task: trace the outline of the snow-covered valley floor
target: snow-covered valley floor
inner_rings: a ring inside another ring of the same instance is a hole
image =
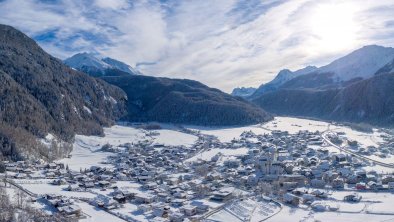
[[[343,201],[344,196],[354,193],[355,189],[350,187],[340,191],[329,190],[329,198],[316,203],[337,209],[333,211],[318,212],[312,209],[311,205],[302,204],[298,207],[282,203],[281,199],[275,197],[273,202],[257,198],[252,188],[242,187],[242,189],[249,189],[230,205],[213,201],[208,197],[198,197],[186,186],[201,184],[202,177],[191,174],[189,170],[184,170],[181,166],[191,167],[198,162],[208,162],[217,157],[216,167],[223,167],[227,164],[234,163],[248,154],[251,149],[250,144],[259,144],[259,135],[270,134],[279,130],[286,131],[291,135],[295,135],[301,130],[306,130],[310,132],[329,132],[339,136],[342,142],[339,146],[347,149],[351,149],[374,160],[390,164],[394,163],[394,156],[389,153],[382,154],[386,138],[391,136],[376,128],[370,133],[356,131],[346,126],[319,121],[285,117],[278,117],[268,123],[239,127],[216,128],[189,126],[177,126],[162,124],[160,129],[148,130],[139,127],[118,125],[104,129],[104,137],[77,135],[69,158],[65,158],[55,162],[62,164],[76,174],[90,172],[92,166],[109,169],[118,175],[111,180],[111,186],[103,189],[96,187],[68,191],[69,187],[75,185],[67,183],[59,185],[50,184],[56,177],[50,179],[40,178],[34,180],[27,178],[15,179],[14,182],[32,193],[37,195],[58,194],[68,198],[74,199],[85,215],[81,221],[162,221],[156,215],[159,204],[171,206],[167,209],[175,215],[185,209],[167,200],[141,204],[136,201],[129,201],[112,210],[104,210],[94,205],[98,197],[111,200],[119,189],[143,197],[167,192],[172,185],[154,185],[150,182],[143,182],[132,178],[149,177],[150,173],[131,176],[131,169],[119,161],[126,161],[129,165],[141,168],[139,160],[133,157],[128,160],[123,156],[131,153],[130,149],[138,144],[151,147],[150,153],[172,152],[179,149],[172,157],[179,158],[179,162],[171,166],[162,166],[160,173],[165,175],[164,180],[173,181],[178,180],[177,192],[185,204],[193,209],[202,205],[208,207],[208,212],[198,214],[195,218],[210,221],[326,221],[387,221],[394,220],[394,209],[391,205],[394,201],[394,194],[389,192],[380,192],[364,191],[359,193],[363,198],[361,202],[349,204]],[[394,168],[373,164],[365,164],[359,167],[367,172],[372,172],[390,174],[394,173]],[[340,149],[324,142],[320,144],[312,144],[307,147],[316,152],[325,148],[331,154],[339,154],[343,153]],[[365,154],[358,150],[371,149],[376,149],[375,153]],[[205,136],[213,136],[213,140],[208,145],[204,141]],[[190,177],[190,183],[180,183],[178,178],[185,178]],[[349,145],[347,141],[357,141],[357,150]],[[218,178],[219,183],[225,180],[222,175],[215,175],[211,178]],[[256,136],[244,136],[245,131]],[[7,188],[9,193],[14,192],[12,188]],[[147,171],[155,171],[147,166]],[[10,171],[9,176],[17,176]],[[44,208],[39,203],[36,208]],[[107,145],[111,150],[104,149]],[[229,181],[235,186],[235,181]],[[39,171],[34,175],[40,175]],[[203,216],[209,213],[209,217]]]

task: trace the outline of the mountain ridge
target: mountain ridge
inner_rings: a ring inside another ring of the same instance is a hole
[[[5,25],[0,25],[0,71],[3,82],[0,86],[0,95],[2,102],[0,112],[0,141],[7,141],[5,145],[1,147],[0,153],[7,153],[6,147],[14,147],[12,152],[16,157],[18,153],[23,153],[24,149],[29,149],[32,158],[39,152],[49,158],[48,153],[43,153],[45,149],[37,144],[33,146],[34,138],[44,138],[49,132],[65,142],[71,142],[75,134],[96,135],[101,135],[103,131],[102,126],[108,126],[125,114],[124,100],[126,96],[122,90],[103,81],[74,70],[65,65],[58,59],[48,54],[33,40],[15,28]],[[24,138],[30,137],[28,144]]]
[[[211,126],[219,126],[240,125],[253,124],[267,121],[272,119],[272,116],[257,106],[241,98],[234,97],[217,89],[209,87],[197,81],[185,79],[173,79],[160,77],[155,77],[136,75],[131,76],[109,77],[101,77],[106,81],[111,84],[118,86],[126,92],[128,99],[128,114],[125,119],[128,121],[151,121]]]
[[[64,60],[65,64],[77,70],[88,74],[94,77],[107,76],[112,76],[133,75],[140,75],[141,73],[127,64],[109,57],[104,57],[102,58],[96,54],[83,52],[84,53],[78,53]]]
[[[312,88],[321,87],[325,88],[330,87],[332,88],[341,87],[357,80],[370,78],[381,69],[390,62],[394,60],[394,48],[375,45],[367,45],[335,60],[324,66],[318,68],[313,66],[308,66],[302,69],[293,72],[287,69],[281,70],[273,80],[260,86],[253,95],[248,98],[248,99],[252,100],[257,98],[265,93],[288,87],[294,88],[294,84],[300,86],[303,81],[304,83],[303,88]],[[316,84],[311,84],[304,80],[306,79],[305,75],[309,75],[310,79],[314,80]],[[318,79],[321,79],[322,84],[318,84]]]

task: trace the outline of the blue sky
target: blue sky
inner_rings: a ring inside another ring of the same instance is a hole
[[[288,1],[280,0],[156,0],[82,0],[0,0],[0,23],[12,25],[37,40],[42,47],[53,55],[62,59],[79,52],[96,52],[129,63],[148,75],[195,79],[211,86],[230,92],[232,88],[239,86],[257,86],[272,79],[281,69],[288,68],[294,70],[309,65],[323,65],[364,45],[375,44],[386,46],[394,46],[394,0],[292,0]]]

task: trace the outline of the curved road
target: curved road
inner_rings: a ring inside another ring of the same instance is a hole
[[[326,134],[332,131],[326,131],[321,134],[321,135],[324,140],[329,144],[342,151],[358,158],[364,160],[369,161],[381,166],[390,168],[394,168],[394,164],[389,164],[379,161],[375,160],[365,156],[359,154],[342,147],[337,145],[333,143],[327,138]]]

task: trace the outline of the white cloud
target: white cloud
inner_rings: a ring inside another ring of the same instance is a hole
[[[363,45],[370,44],[394,45],[394,3],[390,0],[367,0],[362,2],[355,0],[344,1],[338,0],[299,0],[295,1],[225,0],[202,1],[198,0],[182,1],[171,0],[163,1],[92,0],[88,1],[68,0],[45,3],[35,0],[6,0],[0,2],[0,22],[15,26],[36,39],[43,35],[39,42],[45,49],[57,56],[63,58],[79,51],[95,51],[124,61],[133,65],[140,63],[152,64],[139,66],[146,74],[152,75],[194,79],[229,92],[235,86],[257,86],[272,79],[281,68],[299,69],[306,65],[322,65]],[[53,38],[44,38],[47,33],[53,33]]]
[[[118,10],[120,9],[127,8],[129,6],[127,1],[125,0],[95,0],[95,3],[98,7],[106,9]]]

